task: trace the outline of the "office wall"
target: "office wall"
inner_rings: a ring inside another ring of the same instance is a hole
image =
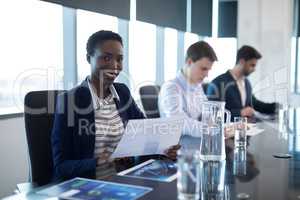
[[[18,118],[14,118],[10,119],[0,120],[0,130],[1,135],[0,144],[0,178],[1,182],[0,187],[0,198],[9,195],[13,192],[15,188],[17,183],[26,182],[28,179],[28,173],[27,150],[26,137],[25,135],[24,120],[23,116]]]
[[[286,102],[289,89],[289,79],[291,60],[291,45],[293,0],[239,0],[238,7],[238,45],[239,47],[245,44],[251,45],[258,49],[262,53],[263,57],[260,61],[255,73],[250,76],[250,79],[256,96],[265,101],[276,101],[284,103]]]

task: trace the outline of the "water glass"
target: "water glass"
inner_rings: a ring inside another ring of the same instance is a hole
[[[204,161],[218,161],[225,160],[226,157],[224,143],[224,136],[222,131],[222,127],[218,126],[211,126],[203,125],[202,128],[202,135],[200,147],[200,159]]]
[[[233,170],[233,174],[237,176],[245,176],[247,173],[247,152],[245,148],[243,147],[239,147],[234,149],[234,155]]]
[[[278,113],[278,121],[279,129],[278,129],[280,134],[280,138],[287,139],[287,136],[289,124],[289,107],[285,105],[280,105]]]
[[[178,151],[177,168],[178,166],[177,175],[177,179],[178,199],[181,200],[198,200],[200,196],[200,157],[199,159],[200,152],[197,150],[183,150],[185,149]]]
[[[235,148],[242,147],[246,148],[247,144],[247,138],[246,134],[247,130],[247,118],[245,117],[234,117],[234,122],[235,134],[234,138],[235,144]]]
[[[213,199],[218,200],[224,199],[225,191],[225,179],[226,161],[200,161],[201,177],[200,175],[201,195],[201,200],[209,200]]]

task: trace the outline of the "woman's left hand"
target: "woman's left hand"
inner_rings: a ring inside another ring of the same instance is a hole
[[[177,156],[177,152],[181,147],[181,145],[177,144],[179,145],[176,145],[172,146],[165,151],[166,156],[171,159],[174,160],[176,160]]]
[[[225,138],[226,139],[228,139],[234,137],[234,124],[230,125],[225,126],[224,130]]]

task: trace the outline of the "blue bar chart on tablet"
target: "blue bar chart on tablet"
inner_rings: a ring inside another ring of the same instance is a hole
[[[176,179],[177,177],[177,167],[175,162],[170,160],[157,160],[151,159],[149,160],[129,169],[123,171],[117,174],[123,176],[138,178],[145,179],[156,180],[154,181],[170,182]]]
[[[57,185],[52,186],[48,188],[38,191],[37,193],[42,195],[46,195],[50,197],[57,197],[68,200],[96,200],[100,199],[129,200],[134,200],[144,195],[152,190],[151,188],[124,184],[115,183],[103,181],[94,180],[79,178],[74,179],[70,180]]]

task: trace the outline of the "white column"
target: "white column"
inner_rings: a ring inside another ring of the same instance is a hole
[[[238,47],[245,45],[250,45],[259,50],[262,54],[263,58],[260,60],[255,73],[254,73],[249,77],[252,84],[253,90],[256,96],[265,101],[275,101],[283,103],[287,101],[290,85],[291,53],[291,41],[293,26],[293,0],[240,0],[238,3]]]

